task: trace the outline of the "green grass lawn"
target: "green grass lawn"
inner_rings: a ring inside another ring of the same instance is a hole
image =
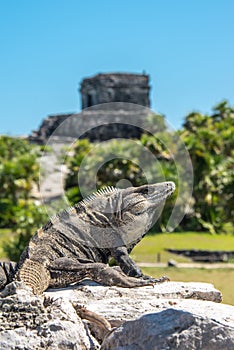
[[[163,250],[166,248],[181,249],[194,249],[217,250],[234,250],[234,236],[228,235],[212,235],[205,233],[197,233],[189,232],[187,233],[173,233],[150,235],[145,237],[133,250],[131,256],[137,262],[144,262],[157,263],[157,255],[160,254],[161,261],[166,263],[169,259],[173,259],[179,262],[186,262],[191,261],[187,258],[169,253]],[[156,277],[166,275],[173,281],[194,281],[211,283],[223,293],[223,302],[234,305],[234,293],[233,289],[234,283],[234,269],[223,268],[217,269],[187,268],[175,268],[171,267],[161,268],[149,268],[147,267],[142,269],[144,273]]]
[[[172,254],[165,251],[166,248],[177,249],[193,249],[216,250],[234,250],[234,235],[213,235],[206,233],[187,232],[185,233],[166,233],[162,234],[148,235],[141,240],[132,252],[132,256],[136,261],[143,262],[157,262],[157,256],[160,252],[161,262],[166,262],[170,259],[174,259],[180,262],[186,262],[190,261],[188,258]]]

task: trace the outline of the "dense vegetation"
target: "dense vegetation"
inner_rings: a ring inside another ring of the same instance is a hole
[[[225,100],[215,107],[211,115],[205,115],[198,113],[192,113],[187,116],[181,131],[168,131],[163,117],[156,115],[149,116],[147,123],[151,133],[145,131],[140,140],[112,140],[98,144],[92,144],[87,140],[80,140],[74,144],[72,150],[66,150],[66,161],[69,171],[66,180],[67,195],[71,204],[77,201],[97,188],[109,185],[124,187],[131,183],[133,186],[160,181],[171,180],[178,183],[178,172],[183,172],[183,164],[176,163],[173,153],[176,148],[180,139],[189,153],[193,165],[194,179],[192,208],[180,224],[177,230],[207,231],[211,233],[234,233],[233,221],[234,207],[234,111]],[[32,196],[32,190],[38,185],[39,167],[37,160],[40,155],[41,150],[22,139],[0,136],[0,228],[6,228],[15,233],[3,248],[11,259],[17,259],[23,248],[36,228],[46,220],[46,215],[42,207]],[[177,193],[165,203],[167,207],[154,230],[164,231],[174,204]],[[187,198],[181,198],[185,203]]]
[[[234,111],[225,100],[215,107],[211,115],[203,115],[199,113],[192,113],[187,116],[182,129],[175,132],[168,131],[160,118],[160,131],[154,134],[144,133],[140,140],[135,140],[134,144],[132,140],[112,140],[101,144],[94,149],[87,139],[78,141],[73,149],[73,155],[68,157],[67,161],[69,172],[66,183],[68,199],[73,203],[82,198],[81,189],[77,187],[77,173],[85,170],[85,174],[79,182],[85,194],[92,192],[94,180],[98,188],[108,185],[126,186],[118,179],[123,179],[130,182],[134,187],[146,183],[168,180],[172,180],[178,183],[178,166],[183,166],[183,160],[180,164],[176,163],[172,155],[179,135],[189,153],[192,162],[194,175],[193,196],[193,202],[192,209],[179,226],[179,230],[206,230],[212,233],[234,233],[233,220],[234,208]],[[164,230],[167,221],[174,203],[173,198],[166,203],[166,207],[156,229]],[[157,158],[151,160],[146,152],[145,148]],[[159,122],[157,116],[152,116],[151,121]],[[147,162],[142,161],[147,157]]]
[[[1,135],[0,140],[0,228],[9,228],[15,234],[10,236],[10,239],[5,243],[3,248],[6,252],[8,257],[17,260],[32,234],[34,229],[44,221],[45,213],[43,209],[32,196],[32,191],[34,187],[38,186],[39,166],[37,160],[40,154],[40,149],[31,145],[26,141],[18,138],[13,138]]]
[[[234,207],[234,111],[225,101],[215,107],[211,116],[203,115],[197,113],[193,113],[187,116],[184,124],[184,128],[181,132],[181,136],[190,154],[193,166],[194,174],[194,228],[197,229],[201,226],[212,233],[219,232],[230,232],[234,233],[233,225]]]

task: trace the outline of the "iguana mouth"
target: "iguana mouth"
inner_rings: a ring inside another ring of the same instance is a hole
[[[175,186],[174,182],[167,182],[164,191],[161,190],[163,189],[160,189],[154,193],[148,195],[148,200],[153,201],[157,199],[165,199],[169,196],[174,192],[176,187]]]

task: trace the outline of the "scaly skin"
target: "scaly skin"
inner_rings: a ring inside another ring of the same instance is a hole
[[[23,253],[15,270],[10,269],[7,264],[0,266],[0,281],[2,287],[13,279],[23,281],[25,285],[30,287],[35,294],[40,294],[49,287],[63,287],[75,282],[88,278],[105,285],[114,285],[124,287],[135,287],[149,285],[169,280],[165,277],[155,279],[144,275],[129,256],[129,254],[135,245],[142,239],[154,222],[155,213],[160,211],[167,197],[174,193],[175,187],[174,182],[164,182],[157,184],[145,185],[138,187],[130,187],[126,189],[107,188],[90,196],[68,210],[64,211],[52,218],[41,228],[35,234],[31,239],[28,246]],[[120,267],[111,267],[107,264],[112,256]]]

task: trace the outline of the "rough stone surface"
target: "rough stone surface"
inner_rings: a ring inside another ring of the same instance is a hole
[[[164,310],[160,312],[145,315],[136,320],[126,322],[121,326],[114,330],[103,342],[101,349],[110,350],[135,350],[139,349],[152,350],[174,350],[178,349],[182,350],[230,350],[234,348],[234,330],[207,317],[202,317],[183,310],[177,310],[172,308]]]
[[[5,288],[0,297],[0,349],[15,349],[22,350],[49,349],[53,350],[58,349],[80,349],[84,350],[97,348],[98,344],[96,340],[86,331],[84,324],[77,315],[71,303],[66,298],[60,299],[58,298],[53,301],[48,301],[42,297],[34,296],[29,289],[21,288],[21,285],[12,283]]]
[[[105,317],[109,320],[131,320],[150,312],[155,312],[155,310],[164,309],[170,307],[175,304],[184,306],[189,304],[182,304],[187,300],[191,301],[202,300],[213,303],[210,304],[218,306],[223,304],[218,304],[221,300],[221,293],[210,284],[206,283],[170,282],[156,285],[153,287],[148,286],[144,287],[131,289],[116,287],[108,287],[89,282],[84,282],[82,286],[72,287],[56,290],[49,289],[45,294],[53,298],[54,294],[58,297],[65,297],[72,301],[79,301],[80,304],[85,305],[89,309]],[[214,315],[211,310],[210,316]],[[210,311],[206,310],[206,314]],[[191,310],[194,312],[195,308]]]
[[[115,102],[117,103],[110,103],[94,106],[77,114],[57,115],[52,115],[44,119],[39,129],[32,132],[28,139],[31,142],[45,145],[52,134],[54,138],[58,137],[59,142],[70,140],[70,138],[78,139],[88,138],[91,142],[98,141],[105,141],[114,138],[134,138],[139,139],[143,131],[138,126],[143,127],[147,116],[153,113],[150,110],[150,109],[129,103]]]
[[[30,142],[41,144],[45,144],[48,139],[52,133],[56,130],[57,127],[61,124],[68,118],[74,114],[75,113],[69,113],[67,114],[58,114],[49,116],[43,120],[38,130],[35,130],[30,134],[28,138]]]
[[[108,73],[104,74],[99,74],[92,77],[84,79],[81,84],[80,90],[82,99],[82,109],[95,105],[100,104],[114,102],[123,102],[134,103],[142,105],[146,107],[150,107],[149,94],[149,76],[145,74],[114,73]]]
[[[64,137],[87,138],[91,141],[103,141],[118,137],[125,138],[141,138],[142,130],[135,126],[134,121],[138,126],[143,123],[139,118],[139,114],[141,119],[145,120],[147,115],[151,114],[149,107],[150,107],[149,90],[150,92],[149,80],[149,76],[144,74],[135,74],[112,73],[108,74],[99,74],[83,80],[80,88],[82,103],[82,112],[77,114],[73,113],[52,115],[44,119],[38,130],[34,130],[29,137],[29,141],[40,144],[45,144],[50,136],[58,129],[57,135],[60,140]]]
[[[0,349],[83,349],[128,350],[149,349],[172,350],[176,349],[217,350],[234,349],[234,307],[219,303],[221,299],[221,293],[210,284],[202,283],[192,283],[172,282],[160,284],[153,287],[144,287],[131,289],[115,287],[104,287],[86,280],[81,285],[68,287],[63,289],[51,289],[44,293],[43,297],[34,296],[28,289],[23,289],[21,284],[12,283],[5,288],[0,296]],[[84,306],[89,310],[106,318],[114,328],[111,332],[102,329],[96,324],[79,318],[71,304],[75,302]]]

